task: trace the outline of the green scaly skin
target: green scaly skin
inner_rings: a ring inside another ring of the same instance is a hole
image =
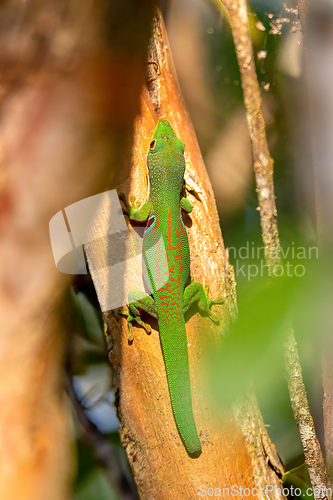
[[[121,198],[126,206],[126,212],[130,219],[137,221],[147,221],[143,242],[144,277],[153,295],[149,297],[142,292],[132,291],[129,295],[129,312],[123,312],[127,317],[130,334],[129,339],[133,341],[132,323],[136,322],[150,332],[150,327],[140,319],[140,311],[144,310],[158,320],[160,338],[165,365],[172,408],[178,432],[189,455],[198,457],[202,450],[194,419],[192,406],[187,341],[184,313],[197,301],[200,313],[217,320],[209,310],[213,304],[222,303],[221,299],[209,300],[201,284],[193,282],[185,288],[190,269],[190,253],[187,232],[181,216],[181,209],[188,213],[192,210],[191,203],[181,195],[185,170],[184,145],[177,137],[167,121],[163,120],[158,123],[152,137],[147,157],[147,161],[150,189],[148,201],[140,208],[136,208],[133,197],[129,205],[122,194]]]

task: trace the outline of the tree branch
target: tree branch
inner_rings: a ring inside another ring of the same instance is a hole
[[[327,482],[325,464],[320,446],[316,433],[309,407],[306,393],[302,377],[302,372],[298,354],[296,341],[293,333],[290,333],[285,344],[285,349],[284,353],[287,367],[287,378],[292,408],[296,419],[300,434],[303,449],[309,474],[313,488],[319,489],[321,493],[315,493],[315,498],[326,499],[330,498],[326,492]]]
[[[259,203],[259,210],[263,241],[265,245],[266,260],[270,270],[270,276],[274,275],[274,266],[281,263],[279,236],[277,222],[277,214],[273,181],[273,160],[270,155],[268,147],[261,105],[260,91],[255,69],[253,50],[247,15],[247,6],[245,0],[223,0],[229,16],[241,77],[247,119],[252,147],[256,185]],[[290,328],[286,345],[285,360],[290,397],[295,418],[299,428],[305,458],[313,488],[322,488],[326,483],[326,470],[322,454],[309,408],[296,346],[296,342],[292,328]],[[326,493],[321,493],[317,498],[326,498]],[[302,394],[302,402],[298,401]]]
[[[280,263],[279,252],[280,246],[277,222],[277,212],[276,208],[273,178],[273,160],[270,155],[266,138],[265,125],[261,105],[261,98],[256,74],[253,51],[247,16],[247,5],[245,0],[238,0],[234,1],[222,0],[228,13],[239,66],[248,126],[252,148],[253,163],[259,206],[260,220],[263,240],[265,247],[267,264],[273,272],[274,265]]]

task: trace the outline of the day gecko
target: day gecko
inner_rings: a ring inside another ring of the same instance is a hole
[[[125,211],[131,220],[140,221],[147,221],[143,239],[143,274],[152,294],[148,296],[142,292],[133,291],[128,294],[129,310],[122,313],[127,316],[131,340],[133,338],[132,323],[136,322],[148,332],[152,331],[149,325],[141,320],[140,311],[145,311],[158,320],[159,331],[173,413],[179,434],[189,455],[198,457],[201,452],[201,444],[199,439],[192,408],[187,339],[184,314],[196,301],[200,313],[217,320],[210,311],[211,305],[222,303],[222,299],[210,300],[201,284],[192,281],[186,288],[190,270],[190,255],[187,231],[182,219],[182,211],[189,213],[193,210],[189,200],[182,196],[183,183],[185,170],[184,144],[176,135],[167,121],[162,119],[156,126],[150,144],[147,156],[147,164],[150,190],[148,200],[140,208],[136,208],[133,197],[130,204],[126,202],[124,195],[120,196],[126,207]]]

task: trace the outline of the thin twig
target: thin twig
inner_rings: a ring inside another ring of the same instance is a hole
[[[259,203],[259,209],[263,241],[265,245],[266,260],[270,271],[270,276],[274,275],[274,266],[281,263],[279,238],[273,179],[273,160],[270,155],[267,142],[258,81],[256,74],[252,44],[247,15],[247,6],[245,0],[221,0],[225,6],[229,16],[240,72],[253,155],[255,177]],[[305,457],[312,485],[315,491],[315,498],[326,499],[326,470],[322,454],[307,400],[306,392],[302,377],[302,373],[297,350],[297,345],[292,328],[290,328],[286,345],[285,360],[291,402],[295,419],[298,425]]]
[[[316,435],[313,420],[310,412],[306,393],[302,377],[302,372],[298,354],[296,341],[292,332],[285,343],[285,356],[287,369],[287,378],[292,408],[296,419],[300,434],[303,449],[309,474],[314,491],[314,498],[326,499],[329,498],[326,492],[326,469],[319,442]],[[314,489],[319,488],[320,493]]]

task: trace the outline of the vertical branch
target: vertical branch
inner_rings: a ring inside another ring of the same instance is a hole
[[[248,23],[246,0],[233,1],[225,0],[223,2],[228,12],[241,76],[241,80],[252,149],[254,171],[259,204],[260,219],[263,239],[265,248],[267,263],[271,269],[280,262],[279,251],[280,246],[277,223],[277,213],[275,201],[273,178],[273,160],[270,155],[267,143],[264,118],[262,113],[260,92],[256,74],[252,44]]]
[[[260,93],[255,68],[253,51],[247,16],[247,6],[245,0],[223,0],[229,16],[241,77],[247,119],[252,147],[256,185],[259,203],[259,210],[263,241],[265,245],[266,260],[270,270],[274,274],[274,265],[281,263],[280,250],[280,245],[277,222],[277,216],[273,180],[273,160],[270,155],[268,147],[262,110]],[[326,477],[326,469],[307,400],[306,392],[302,378],[302,372],[297,351],[297,346],[293,331],[290,327],[286,344],[285,363],[287,374],[289,392],[295,419],[298,425],[306,462],[309,472],[313,488],[320,488],[320,493],[316,498],[327,498],[325,491]]]
[[[307,398],[302,378],[302,373],[297,350],[297,344],[292,332],[288,337],[285,347],[285,352],[286,366],[288,367],[287,374],[288,384],[292,408],[297,421],[298,425],[307,466],[313,487],[321,490],[320,496],[317,496],[315,491],[315,498],[320,498],[324,499],[329,498],[326,493],[326,469],[319,442],[316,435],[313,420],[310,412]]]

